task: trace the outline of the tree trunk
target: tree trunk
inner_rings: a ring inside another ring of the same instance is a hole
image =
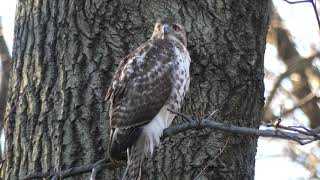
[[[18,179],[32,173],[66,169],[95,162],[106,155],[108,138],[108,108],[104,100],[105,94],[113,73],[121,58],[150,37],[156,19],[164,15],[174,15],[185,25],[188,32],[188,47],[192,59],[191,72],[191,87],[183,109],[185,113],[200,118],[219,110],[213,116],[227,123],[241,126],[258,127],[264,102],[263,61],[270,8],[270,1],[235,1],[228,0],[222,1],[164,1],[160,0],[142,1],[94,0],[90,1],[78,0],[68,1],[28,0],[18,2],[16,18],[12,71],[9,92],[9,102],[7,106],[6,139],[6,162],[2,174],[11,179]],[[208,164],[207,168],[202,174],[203,179],[253,179],[257,138],[237,136],[221,132],[199,131],[190,131],[165,140],[152,157],[147,160],[147,173],[150,179],[193,179]],[[99,172],[99,179],[119,179],[124,168],[113,171],[105,170]],[[72,179],[88,178],[89,174],[82,174]]]

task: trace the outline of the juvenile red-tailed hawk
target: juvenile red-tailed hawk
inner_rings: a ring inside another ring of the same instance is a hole
[[[126,158],[126,152],[128,155],[128,161],[127,174],[132,179],[141,179],[141,167],[144,157],[148,154],[152,154],[155,146],[159,144],[164,129],[170,126],[175,115],[167,109],[178,111],[189,87],[190,78],[189,73],[190,57],[186,48],[187,44],[186,33],[184,27],[177,23],[175,19],[166,17],[167,18],[158,19],[155,25],[153,33],[151,38],[123,59],[116,72],[107,93],[107,99],[110,100],[110,120],[111,132],[109,152],[112,159],[117,160]]]

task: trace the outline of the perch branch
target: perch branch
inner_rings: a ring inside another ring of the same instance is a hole
[[[209,120],[203,120],[200,124],[196,122],[190,123],[185,123],[169,128],[165,129],[163,137],[167,137],[192,129],[206,129],[204,128],[210,129],[219,130],[239,135],[245,135],[254,136],[269,137],[278,138],[282,139],[293,140],[297,142],[302,145],[310,143],[319,140],[319,138],[314,136],[315,135],[307,135],[303,134],[296,129],[292,128],[288,131],[278,130],[282,128],[274,129],[270,130],[272,129],[263,130],[245,127],[240,127]]]
[[[296,141],[298,143],[302,145],[310,143],[319,140],[319,135],[315,133],[310,133],[314,131],[306,128],[302,129],[301,127],[292,127],[280,126],[280,122],[276,124],[278,125],[270,127],[273,129],[268,129],[264,130],[252,128],[245,127],[241,127],[237,126],[214,121],[210,119],[204,119],[199,122],[195,121],[188,123],[184,123],[176,126],[170,127],[164,130],[163,137],[164,138],[192,129],[211,129],[223,131],[239,135],[253,136],[270,137],[283,139]],[[188,117],[188,116],[185,115],[181,118]],[[174,113],[176,112],[170,111]],[[180,115],[180,113],[176,115]]]
[[[274,125],[271,125],[271,129],[262,130],[253,128],[243,127],[227,124],[211,120],[211,117],[196,121],[190,117],[182,113],[176,112],[172,110],[169,111],[180,116],[187,119],[188,122],[168,128],[164,130],[162,138],[166,138],[192,129],[196,130],[207,129],[218,130],[228,132],[237,135],[255,136],[279,138],[281,139],[292,140],[302,145],[310,143],[316,141],[320,139],[320,133],[316,129],[310,130],[304,127],[300,126],[290,126],[288,127],[280,125],[280,121]],[[89,164],[60,171],[53,172],[37,173],[31,174],[21,179],[25,180],[29,180],[38,178],[52,178],[52,180],[61,179],[72,176],[80,174],[87,173],[91,172],[91,180],[95,180],[98,171],[102,169],[102,168],[113,169],[124,166],[126,162],[118,162],[116,163],[106,159],[102,159],[93,164]],[[222,148],[219,154],[221,154],[225,148]]]

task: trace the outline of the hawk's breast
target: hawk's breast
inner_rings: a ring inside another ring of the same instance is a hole
[[[184,46],[179,43],[175,42],[173,45],[173,49],[174,55],[171,60],[171,77],[172,89],[169,97],[164,105],[156,116],[143,128],[143,132],[147,137],[147,149],[145,149],[146,153],[152,153],[155,146],[159,144],[160,137],[162,136],[164,129],[168,128],[171,124],[173,119],[176,116],[167,109],[171,109],[178,112],[181,107],[182,102],[189,88],[190,80],[189,70],[190,62],[190,57],[188,52]]]

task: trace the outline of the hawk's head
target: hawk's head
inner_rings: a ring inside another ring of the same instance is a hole
[[[184,27],[175,20],[174,18],[170,17],[166,17],[162,18],[159,18],[156,22],[153,33],[152,38],[157,39],[163,39],[167,38],[172,39],[176,39],[182,43],[186,48],[187,45],[186,32]]]

